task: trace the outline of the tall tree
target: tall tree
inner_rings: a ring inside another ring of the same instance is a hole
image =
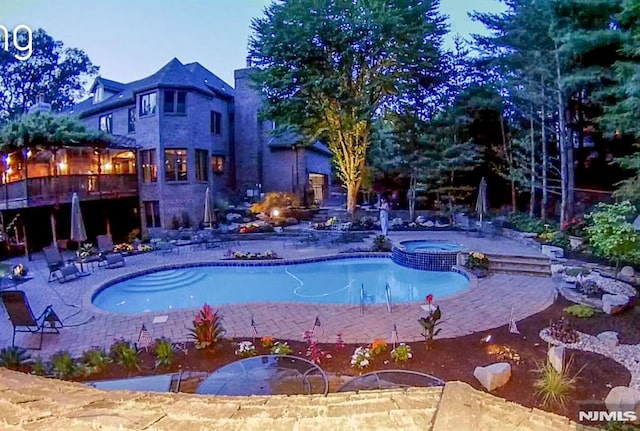
[[[19,53],[11,39],[8,44],[9,50],[0,50],[0,123],[14,116],[25,113],[36,101],[39,95],[44,96],[45,101],[52,105],[52,109],[58,111],[73,105],[84,93],[85,84],[89,78],[96,75],[98,71],[98,67],[94,65],[84,51],[76,48],[64,47],[63,42],[56,40],[41,28],[33,32],[33,54],[26,60],[19,60]],[[25,34],[19,33],[18,38],[27,38]],[[5,45],[0,35],[0,47]],[[24,45],[25,41],[21,41],[18,46]]]
[[[264,18],[255,19],[251,25],[254,33],[249,42],[251,56],[259,69],[254,76],[266,99],[264,115],[278,122],[295,126],[308,142],[320,138],[326,141],[333,153],[339,177],[347,190],[347,209],[352,215],[355,211],[357,194],[360,187],[374,119],[387,111],[400,111],[426,96],[439,82],[442,39],[446,31],[445,18],[438,13],[439,0],[279,0],[267,7]]]

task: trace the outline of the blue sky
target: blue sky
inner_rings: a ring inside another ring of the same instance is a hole
[[[41,27],[55,38],[64,42],[65,46],[76,47],[85,50],[94,63],[100,66],[100,74],[106,78],[124,82],[135,80],[153,73],[175,56],[184,63],[198,61],[233,86],[233,71],[244,66],[251,19],[261,15],[269,0],[0,0],[0,24],[10,29],[23,23],[34,29]],[[468,19],[467,12],[474,9],[484,11],[502,11],[503,7],[498,0],[441,0],[442,13],[451,16],[450,22],[452,33],[458,33],[465,37],[470,33],[483,32],[482,26]]]

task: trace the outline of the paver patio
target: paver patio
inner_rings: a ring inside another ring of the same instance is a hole
[[[166,255],[150,253],[127,257],[127,267],[114,269],[97,269],[89,276],[63,284],[47,283],[48,270],[41,254],[36,254],[31,262],[26,262],[34,278],[20,286],[27,294],[35,314],[51,303],[66,325],[58,335],[46,335],[41,354],[45,356],[60,350],[68,350],[75,356],[92,346],[109,347],[115,339],[136,340],[142,324],[146,325],[154,337],[167,337],[176,342],[187,340],[195,309],[164,312],[126,315],[103,312],[90,305],[91,294],[104,283],[116,277],[168,264],[211,262],[221,260],[226,250],[193,250],[187,245],[177,253]],[[303,331],[312,328],[316,315],[323,324],[316,333],[320,342],[334,342],[337,333],[342,333],[345,342],[369,343],[376,338],[390,339],[395,324],[400,342],[422,340],[421,328],[417,321],[425,312],[416,304],[394,304],[393,313],[388,313],[385,305],[368,305],[364,315],[360,314],[359,306],[299,303],[258,303],[252,304],[224,305],[217,307],[223,314],[228,337],[251,337],[253,333],[250,324],[252,316],[260,335],[268,335],[281,339],[302,340]],[[436,301],[443,311],[442,333],[438,337],[455,337],[489,329],[507,324],[512,308],[514,317],[518,320],[541,311],[553,303],[556,292],[553,279],[507,274],[494,274],[459,294]],[[533,256],[539,256],[538,252],[512,240],[503,238],[478,238],[454,232],[392,232],[390,236],[393,241],[416,239],[440,239],[462,243],[469,250],[493,253]],[[286,248],[282,240],[246,241],[233,249],[244,251],[258,251],[273,250],[286,259],[291,259],[336,254],[339,250],[362,244],[353,244],[331,248]],[[11,326],[4,310],[0,310],[0,346],[11,345]],[[17,343],[23,346],[36,345],[36,336],[18,334]],[[153,318],[159,315],[169,316],[165,323],[152,323]],[[25,262],[18,258],[11,262]]]

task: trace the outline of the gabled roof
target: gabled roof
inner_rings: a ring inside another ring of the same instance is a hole
[[[233,88],[198,63],[191,63],[185,66],[178,59],[174,58],[154,74],[136,81],[124,84],[98,77],[92,86],[92,90],[98,84],[117,90],[116,94],[98,103],[94,104],[91,98],[77,104],[66,112],[83,117],[118,107],[134,104],[136,94],[156,88],[183,88],[197,91],[209,96],[217,95],[221,97],[233,98]]]
[[[101,85],[107,91],[115,93],[121,91],[125,88],[126,84],[111,80],[101,77],[97,77],[91,87],[90,92],[94,92],[96,86]]]
[[[305,143],[303,139],[293,133],[286,132],[280,135],[272,137],[267,144],[269,148],[276,149],[289,149],[295,145],[308,150],[316,152],[329,157],[333,157],[333,154],[326,145],[319,141],[315,141],[312,145]]]

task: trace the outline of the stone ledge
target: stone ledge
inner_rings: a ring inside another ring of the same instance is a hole
[[[504,431],[575,431],[576,425],[567,418],[539,410],[527,408],[477,390],[463,382],[448,382],[445,387],[415,388],[404,390],[365,391],[358,393],[333,393],[326,396],[277,396],[221,397],[184,394],[160,394],[119,391],[108,392],[78,384],[32,376],[0,368],[0,403],[3,413],[0,417],[0,429],[10,431],[28,431],[63,429],[67,431],[83,431],[89,429],[132,431],[152,430],[157,431],[184,429],[199,430],[260,428],[273,430],[316,429],[351,430],[355,429],[380,430],[395,429],[429,431],[469,431],[494,429]],[[27,397],[7,388],[29,389]]]

